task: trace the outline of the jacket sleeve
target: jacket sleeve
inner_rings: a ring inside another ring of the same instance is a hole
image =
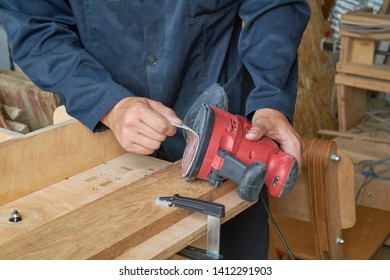
[[[251,75],[255,85],[254,89],[250,94],[247,100],[246,111],[248,115],[261,108],[270,108],[275,109],[285,114],[292,123],[297,93],[298,66],[297,57],[297,52],[302,36],[310,17],[310,8],[306,0],[297,1],[287,0],[267,0],[263,1],[253,0],[244,0],[241,5],[239,12],[240,16],[244,22],[244,26],[239,39],[239,54],[241,59]]]
[[[65,105],[69,114],[78,119],[93,131],[98,131],[107,128],[99,121],[119,100],[132,95],[129,91],[113,81],[109,73],[84,49],[75,29],[75,21],[70,7],[66,1],[58,0],[47,1],[33,0],[26,1],[20,0],[5,0],[0,2],[0,20],[4,27],[11,46],[12,56],[16,63],[29,78],[39,87],[47,91],[53,92],[60,96],[61,100]]]

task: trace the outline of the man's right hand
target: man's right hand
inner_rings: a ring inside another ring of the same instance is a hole
[[[173,110],[159,102],[140,97],[128,97],[123,99],[114,106],[100,121],[112,130],[117,140],[126,151],[138,154],[143,154],[147,155],[151,154],[160,147],[161,143],[165,140],[167,136],[173,136],[176,132],[176,128],[170,123],[180,124],[182,123]]]

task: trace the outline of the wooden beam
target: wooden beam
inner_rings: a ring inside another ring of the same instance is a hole
[[[366,107],[367,99],[367,95],[366,90],[343,85],[337,85],[338,109],[339,127],[339,131],[344,132],[355,126],[361,122],[365,115],[367,110]],[[344,78],[350,81],[351,77],[338,74],[336,77],[336,82],[340,82],[340,78]]]
[[[156,205],[155,200],[159,197],[179,193],[184,196],[188,196],[213,201],[235,189],[236,185],[230,181],[226,182],[220,187],[216,189],[211,187],[206,181],[185,182],[181,176],[180,164],[176,163],[156,172],[152,176],[148,176],[115,191],[68,214],[18,237],[18,242],[11,240],[0,245],[0,259],[114,259],[130,249],[152,237],[176,223],[185,217],[189,216],[193,212],[174,207],[166,208]]]
[[[0,240],[0,244],[4,243],[19,236],[69,213],[108,194],[125,186],[158,170],[171,164],[170,162],[164,161],[153,157],[131,154],[126,154],[109,161],[100,164],[92,168],[77,174],[59,182],[8,203],[0,207],[0,225],[1,231]],[[21,213],[23,220],[18,223],[10,223],[9,219],[13,210],[17,210]]]
[[[390,231],[390,212],[362,206],[357,206],[357,220],[355,226],[349,229],[343,230],[343,236],[345,240],[344,249],[345,259],[356,260],[364,260],[371,259],[377,251],[389,237]]]
[[[380,65],[359,63],[355,62],[350,62],[352,63],[344,63],[342,64],[338,63],[337,66],[337,70],[339,73],[350,74],[360,76],[364,76],[370,78],[378,79],[388,81],[390,81],[390,74],[389,76],[390,69],[390,65]]]
[[[205,215],[198,213],[194,213],[185,218],[154,236],[132,248],[129,249],[124,252],[118,257],[116,259],[168,259],[176,253],[200,238],[204,235],[207,230],[207,219]],[[226,214],[224,219],[222,219],[222,223],[232,218],[250,206],[252,204],[244,202],[239,198],[235,189],[234,189],[215,201],[217,203],[225,205],[225,210]]]
[[[351,228],[342,230],[344,242],[344,259],[349,260],[370,260],[376,252],[383,244],[389,235],[390,229],[390,223],[386,223],[390,218],[390,212],[362,206],[356,206],[357,216],[356,224]],[[307,260],[314,260],[318,259],[315,248],[316,246],[313,236],[315,231],[313,225],[309,222],[301,221],[294,219],[284,217],[276,214],[274,217],[285,237],[286,241],[296,258]],[[277,251],[286,256],[287,252],[280,240],[276,237],[276,233],[270,224],[270,230],[271,230]]]
[[[369,78],[354,76],[341,74],[337,74],[335,78],[335,80],[336,84],[348,86],[358,88],[364,89],[381,92],[390,92],[390,82],[385,81],[381,80],[377,80]]]
[[[0,143],[3,142],[7,141],[14,138],[23,137],[24,135],[10,130],[6,129],[0,127]]]
[[[0,205],[4,204],[64,179],[93,167],[101,163],[124,154],[125,152],[116,141],[114,135],[109,131],[94,134],[87,128],[79,122],[73,120],[54,125],[29,133],[25,137],[12,139],[4,143],[0,143],[0,156],[2,163],[0,166],[0,173],[2,177],[0,181]]]
[[[311,141],[305,141],[305,151],[303,155],[306,159],[307,164],[310,168],[308,170],[309,193],[313,224],[314,224],[316,244],[316,251],[318,259],[343,259],[343,248],[337,244],[336,240],[342,237],[341,232],[341,224],[339,202],[339,197],[337,175],[337,162],[331,160],[331,155],[337,155],[337,146],[335,142],[318,139]]]
[[[278,214],[290,218],[308,222],[312,222],[312,214],[310,210],[309,191],[309,187],[308,168],[312,168],[307,161],[309,157],[305,156],[303,159],[303,169],[293,189],[287,196],[280,198],[269,197],[272,213]],[[340,157],[340,160],[337,164],[337,174],[339,198],[340,220],[341,228],[349,228],[353,226],[356,220],[355,201],[355,194],[354,165],[348,155],[343,151],[338,149],[336,154]],[[304,143],[307,143],[306,138]],[[300,208],[295,206],[300,205]]]

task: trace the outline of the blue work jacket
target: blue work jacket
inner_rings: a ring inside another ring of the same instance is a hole
[[[153,99],[171,107],[181,119],[200,93],[215,82],[224,85],[229,98],[229,111],[249,117],[258,108],[272,108],[284,113],[292,123],[297,91],[297,51],[302,35],[310,16],[307,0],[194,0],[136,0],[0,0],[0,19],[5,28],[11,47],[13,59],[27,76],[39,87],[59,95],[69,114],[78,119],[93,131],[99,131],[106,128],[99,120],[118,102],[126,96],[139,96]],[[172,161],[181,158],[185,144],[180,132],[169,138],[162,144]]]

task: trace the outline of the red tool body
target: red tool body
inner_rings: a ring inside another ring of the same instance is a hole
[[[183,158],[183,168],[182,172],[185,179],[190,180],[196,178],[208,180],[211,185],[218,186],[224,178],[231,179],[239,184],[237,191],[242,199],[249,201],[256,201],[264,183],[267,185],[270,195],[276,197],[284,196],[292,189],[298,174],[298,164],[294,157],[282,151],[275,142],[268,137],[264,137],[258,141],[249,141],[244,137],[252,125],[244,117],[235,115],[214,106],[204,105],[200,110],[194,124],[194,130],[199,134],[199,143],[188,143]],[[198,145],[198,147],[191,147],[191,145]]]

